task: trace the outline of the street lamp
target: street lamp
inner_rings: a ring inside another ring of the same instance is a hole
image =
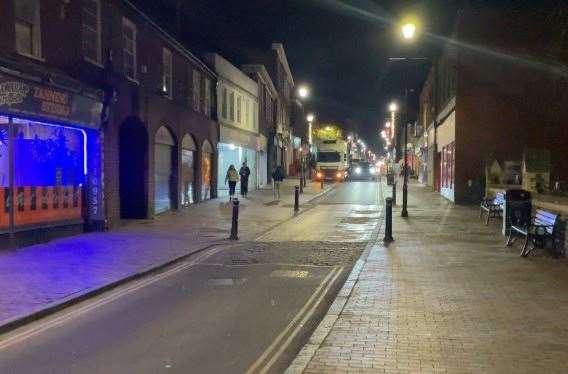
[[[298,89],[298,93],[299,97],[303,99],[308,97],[309,95],[309,91],[308,87],[304,86],[300,86]]]
[[[309,113],[306,118],[308,122],[308,140],[310,147],[312,144],[312,123],[315,119],[315,115],[311,113]]]
[[[406,23],[402,25],[401,29],[402,35],[405,40],[411,40],[414,38],[416,31],[416,25],[413,23]]]

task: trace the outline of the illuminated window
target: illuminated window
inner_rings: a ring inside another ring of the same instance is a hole
[[[15,33],[16,49],[18,53],[39,58],[41,57],[41,41],[40,18],[40,4],[39,0],[18,0],[14,2],[15,4]]]
[[[129,78],[136,80],[137,78],[137,49],[136,45],[137,37],[137,31],[136,27],[132,22],[125,18],[123,18],[122,28],[123,46],[123,60],[124,74]]]
[[[101,43],[100,12],[100,4],[99,0],[83,0],[82,23],[82,34],[83,56],[89,61],[101,64]]]

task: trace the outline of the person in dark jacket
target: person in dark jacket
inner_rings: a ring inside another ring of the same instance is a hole
[[[280,185],[284,178],[284,174],[281,166],[275,166],[272,173],[273,185],[273,189],[275,201],[280,199]]]
[[[248,180],[251,173],[250,170],[247,165],[246,162],[243,162],[242,166],[239,171],[240,178],[241,182],[241,195],[245,197],[247,196],[248,192]]]

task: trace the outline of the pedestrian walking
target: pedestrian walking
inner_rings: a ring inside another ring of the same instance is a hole
[[[284,174],[281,166],[275,166],[272,172],[273,185],[273,189],[275,201],[280,199],[280,185],[284,178]]]
[[[235,193],[236,182],[237,183],[239,179],[239,175],[234,165],[230,165],[227,172],[225,180],[226,185],[228,181],[229,189],[229,198],[230,202],[233,198]]]
[[[251,173],[245,161],[245,162],[242,163],[242,167],[240,168],[239,172],[241,183],[241,195],[245,197],[247,196],[248,192],[248,180]]]

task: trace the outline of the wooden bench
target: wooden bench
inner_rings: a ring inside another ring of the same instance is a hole
[[[479,218],[481,219],[484,211],[488,212],[487,213],[486,225],[488,225],[490,217],[501,217],[503,210],[503,206],[505,202],[505,198],[504,193],[498,192],[495,197],[491,198],[487,198],[482,200],[480,206],[480,213]]]
[[[549,242],[553,250],[553,255],[557,256],[556,249],[556,244],[555,237],[560,215],[541,209],[537,209],[534,217],[513,217],[509,234],[506,244],[508,247],[514,242],[514,235],[519,235],[525,237],[525,241],[520,256],[525,258],[535,247],[545,248]],[[532,248],[528,249],[529,242],[532,242]]]

